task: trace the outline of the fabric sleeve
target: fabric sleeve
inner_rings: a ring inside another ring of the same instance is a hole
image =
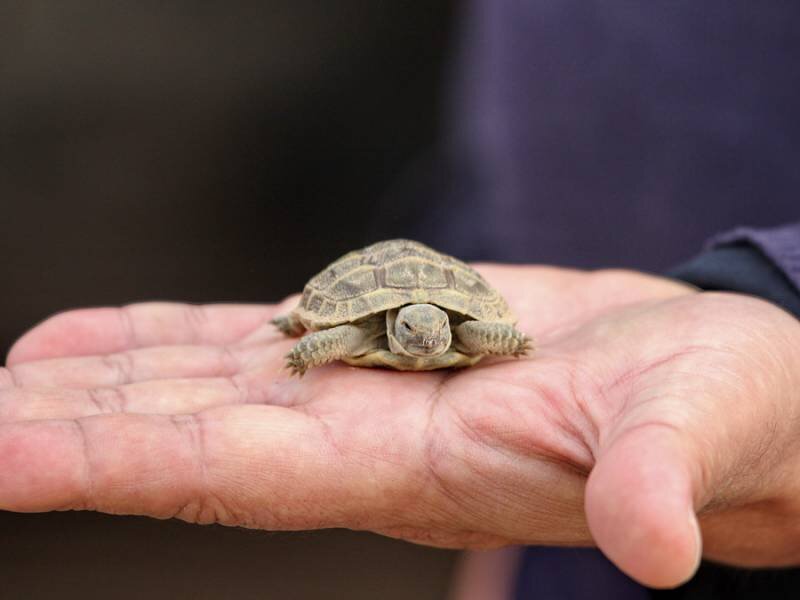
[[[694,285],[705,290],[722,290],[750,294],[769,300],[800,317],[800,222],[772,229],[757,229],[742,227],[716,236],[708,244],[705,252],[670,271],[668,275]]]
[[[713,238],[709,243],[710,248],[739,243],[749,244],[758,249],[778,267],[779,267],[798,290],[800,290],[800,222],[771,229],[762,230],[745,227],[741,227]]]

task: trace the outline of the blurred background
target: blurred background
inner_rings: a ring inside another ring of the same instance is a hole
[[[378,215],[378,201],[434,142],[441,110],[443,79],[455,14],[453,1],[411,3],[343,0],[333,3],[291,0],[204,2],[6,0],[0,4],[0,209],[0,350],[5,354],[15,338],[46,316],[68,308],[158,299],[198,302],[277,300],[301,288],[307,278],[340,254],[374,239],[377,220],[383,232],[402,233],[402,209]],[[398,598],[437,599],[444,596],[455,553],[420,547],[367,534],[340,531],[272,534],[85,513],[23,515],[0,512],[0,598],[98,597],[133,598]]]
[[[600,1],[521,2],[494,0],[412,2],[276,0],[209,2],[6,0],[0,3],[0,210],[0,352],[37,321],[68,308],[154,300],[263,302],[281,300],[341,253],[382,238],[412,236],[466,259],[543,262],[582,267],[620,266],[660,272],[696,254],[711,235],[738,225],[769,226],[800,219],[800,69],[799,4],[788,1],[756,6],[748,0]],[[264,533],[86,513],[0,514],[0,598],[90,597],[143,598],[444,598],[457,554],[353,532]]]

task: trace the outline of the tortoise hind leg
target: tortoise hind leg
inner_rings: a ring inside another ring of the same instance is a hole
[[[291,314],[276,317],[269,321],[285,335],[291,337],[298,337],[302,335],[305,330],[304,326]]]
[[[505,323],[476,321],[467,321],[454,328],[457,341],[456,346],[466,353],[473,354],[511,355],[518,357],[524,355],[531,349],[532,341],[528,336],[518,330],[513,326]]]

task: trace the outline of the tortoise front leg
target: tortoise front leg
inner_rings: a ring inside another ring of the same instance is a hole
[[[297,374],[301,376],[310,368],[323,365],[332,361],[360,354],[367,350],[366,346],[374,336],[368,329],[346,324],[309,334],[302,338],[286,356],[287,360],[286,367],[292,370],[292,375]]]
[[[531,349],[531,339],[511,325],[505,323],[476,321],[467,321],[454,328],[456,339],[456,348],[468,354],[485,354],[523,356]]]

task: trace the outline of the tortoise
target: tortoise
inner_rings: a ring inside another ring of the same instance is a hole
[[[286,356],[288,368],[295,374],[303,375],[308,369],[338,360],[361,367],[387,367],[400,370],[429,370],[473,365],[486,355],[524,356],[531,348],[531,339],[514,327],[515,319],[501,295],[487,283],[480,274],[463,262],[413,240],[395,239],[376,243],[344,255],[307,282],[299,304],[290,314],[277,317],[271,321],[284,334],[297,337],[307,333]]]

